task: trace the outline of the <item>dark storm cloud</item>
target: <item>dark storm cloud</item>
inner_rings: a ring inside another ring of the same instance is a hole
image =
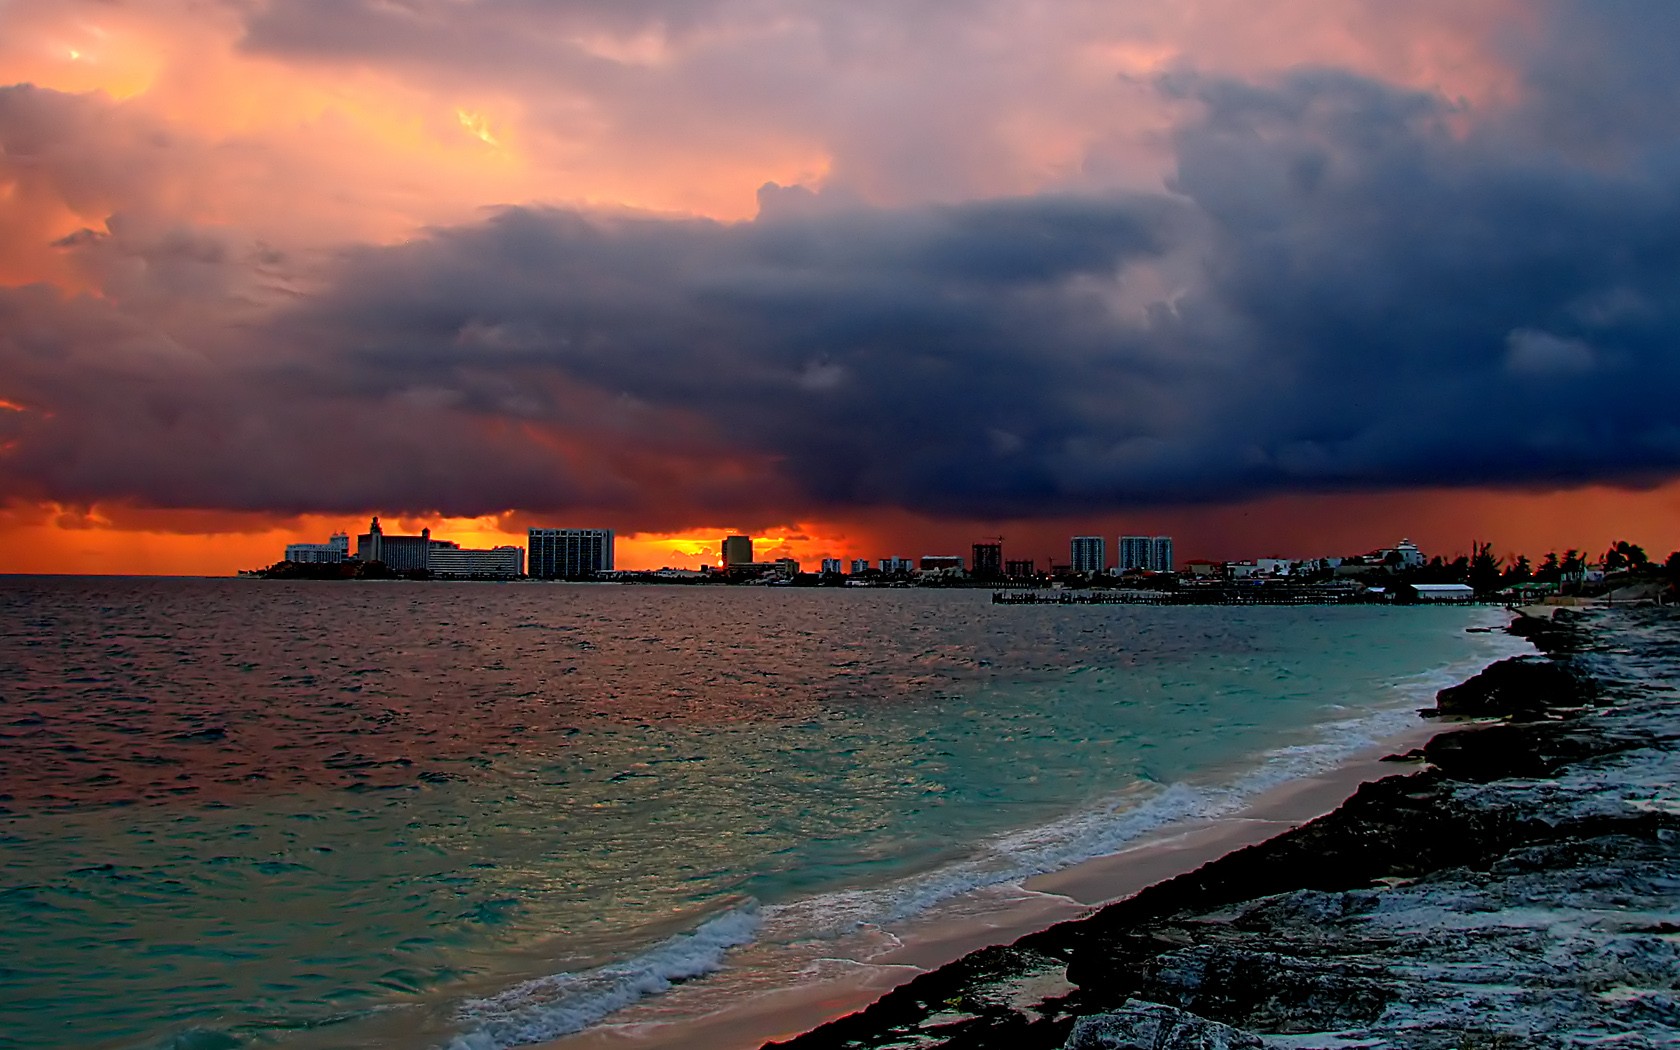
[[[179,327],[146,323],[147,303],[71,301],[39,288],[0,292],[0,395],[27,410],[0,412],[0,482],[11,492],[84,501],[118,496],[160,505],[342,511],[372,505],[455,514],[596,507],[650,529],[744,515],[802,516],[867,505],[994,518],[1296,491],[1651,481],[1680,472],[1680,423],[1669,404],[1680,380],[1680,119],[1671,77],[1623,110],[1594,104],[1585,80],[1624,54],[1636,70],[1653,46],[1624,6],[1556,14],[1589,61],[1563,62],[1561,37],[1543,38],[1517,104],[1490,112],[1332,69],[1300,70],[1260,82],[1177,74],[1160,85],[1185,114],[1171,136],[1177,164],[1167,191],[1151,195],[1050,194],[886,209],[800,189],[765,188],[759,219],[740,224],[511,207],[475,224],[436,229],[407,244],[349,250],[293,308],[252,321],[226,312]],[[214,275],[251,268],[249,251],[198,231],[136,241],[177,288],[238,286]],[[93,262],[113,254],[121,223],[58,248]]]

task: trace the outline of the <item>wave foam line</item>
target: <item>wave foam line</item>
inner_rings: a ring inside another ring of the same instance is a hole
[[[469,1000],[458,1009],[457,1019],[472,1028],[449,1043],[450,1050],[499,1050],[549,1040],[580,1031],[643,998],[667,991],[674,983],[720,970],[728,950],[752,942],[761,923],[757,902],[749,903],[711,919],[691,931],[671,937],[636,957],[577,973],[565,972],[529,980],[488,998]]]
[[[950,865],[930,875],[874,889],[836,892],[768,908],[771,929],[766,932],[778,940],[841,938],[865,926],[883,926],[902,922],[964,894],[1011,884],[1117,852],[1158,830],[1196,820],[1215,820],[1237,815],[1263,793],[1288,782],[1323,774],[1418,722],[1414,708],[1404,707],[1319,725],[1320,740],[1275,749],[1262,756],[1260,765],[1229,783],[1205,786],[1173,781],[1142,804],[1122,810],[1109,805],[991,840],[982,856]]]

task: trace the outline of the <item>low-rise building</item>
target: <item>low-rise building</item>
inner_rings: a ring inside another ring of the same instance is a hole
[[[332,534],[327,543],[298,543],[286,545],[284,560],[296,564],[336,564],[349,560],[349,538],[346,533],[339,532]]]
[[[476,549],[462,548],[453,542],[436,541],[429,555],[429,572],[435,577],[461,577],[510,579],[524,575],[525,563],[525,549],[517,546],[505,545],[489,549]]]
[[[1405,596],[1416,602],[1433,604],[1450,603],[1466,603],[1474,600],[1475,596],[1474,588],[1466,584],[1409,584],[1404,586],[1403,591]]]

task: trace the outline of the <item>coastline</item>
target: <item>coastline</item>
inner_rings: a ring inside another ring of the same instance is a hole
[[[1504,705],[1516,716],[1499,724],[1425,726],[1425,768],[1364,784],[1331,813],[1233,851],[1074,920],[966,955],[904,984],[869,1006],[774,1046],[794,1050],[1007,1046],[1019,1048],[1341,1046],[1436,1048],[1479,1046],[1560,1047],[1601,1040],[1632,1048],[1680,1043],[1680,1001],[1673,978],[1680,956],[1673,872],[1680,857],[1680,696],[1672,684],[1680,667],[1680,618],[1623,612],[1619,623],[1556,627],[1524,621],[1517,629],[1547,655],[1510,659],[1439,695],[1440,713],[1491,714]],[[1095,865],[1068,882],[1089,892],[1104,876]]]
[[[535,1045],[548,1050],[747,1050],[811,1036],[858,1016],[914,979],[936,976],[970,956],[1066,925],[1088,920],[1103,909],[1311,823],[1333,812],[1365,785],[1418,768],[1412,761],[1396,765],[1394,757],[1416,751],[1442,732],[1443,727],[1420,718],[1400,732],[1387,735],[1321,771],[1282,782],[1255,795],[1233,813],[1176,822],[1157,829],[1113,852],[1023,880],[1018,886],[982,891],[932,909],[893,947],[861,963],[849,963],[792,986],[777,988],[675,1021],[623,1019]],[[685,995],[704,996],[693,986],[678,984],[662,997],[673,1012]],[[1492,655],[1486,663],[1464,664],[1467,674],[1501,659]],[[1055,993],[1058,983],[1050,979],[1041,990]]]

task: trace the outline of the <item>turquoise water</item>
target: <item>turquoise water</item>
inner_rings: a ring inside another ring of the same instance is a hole
[[[8,1019],[0,1046],[506,1046],[567,1033],[658,997],[668,981],[705,975],[749,956],[772,983],[809,956],[798,946],[897,928],[952,897],[1102,854],[1171,821],[1229,812],[1270,784],[1325,768],[1368,741],[1404,727],[1433,690],[1514,648],[1504,636],[1466,633],[1487,611],[1350,607],[1265,608],[993,607],[984,592],[514,585],[359,585],[15,578],[0,581],[0,1005]]]

